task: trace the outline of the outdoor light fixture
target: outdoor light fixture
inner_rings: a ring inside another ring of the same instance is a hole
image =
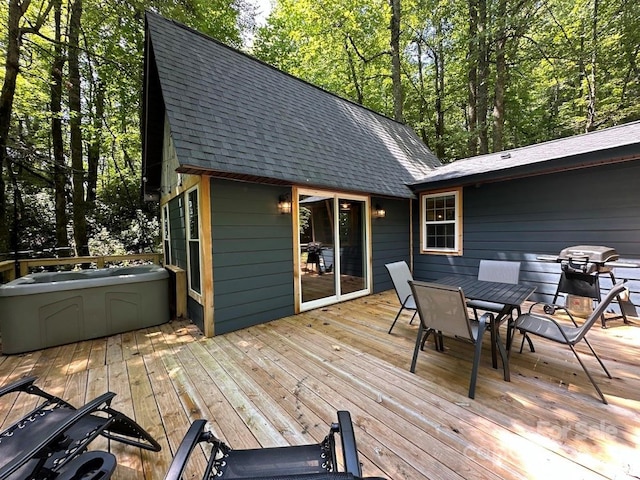
[[[374,210],[373,208],[372,214],[373,218],[383,218],[386,216],[386,212],[382,207],[380,204],[376,204]]]
[[[292,209],[292,202],[290,194],[279,195],[278,207],[278,211],[282,214],[290,214]]]
[[[341,201],[340,204],[340,210],[343,211],[349,211],[351,207],[351,205],[349,202],[345,201]]]

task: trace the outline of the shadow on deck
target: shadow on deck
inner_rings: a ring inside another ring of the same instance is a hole
[[[466,398],[472,355],[469,345],[446,339],[444,353],[436,352],[431,341],[419,357],[415,375],[408,372],[418,324],[409,325],[410,312],[402,315],[391,335],[386,333],[399,307],[393,290],[212,338],[204,338],[192,323],[177,320],[161,326],[14,356],[0,356],[0,385],[27,375],[39,376],[38,385],[78,406],[108,390],[117,393],[113,405],[145,427],[162,445],[161,453],[142,452],[131,447],[112,445],[119,464],[114,478],[161,479],[192,419],[207,418],[214,433],[235,449],[320,442],[339,409],[351,411],[365,476],[381,475],[390,479],[473,478],[639,478],[640,470],[637,452],[640,441],[640,327],[613,321],[608,329],[593,328],[588,337],[615,378],[608,380],[592,357],[584,358],[611,405],[602,404],[570,350],[535,338],[536,352],[511,353],[511,383],[503,382],[501,369],[492,369],[489,341],[486,337],[475,400]],[[12,404],[0,403],[0,424],[6,425],[32,408],[20,397]]]

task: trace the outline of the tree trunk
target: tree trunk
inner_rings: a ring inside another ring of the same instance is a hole
[[[393,91],[394,113],[394,119],[399,122],[404,122],[403,111],[403,95],[401,79],[400,39],[401,27],[401,0],[389,0],[391,8],[390,30],[391,34],[390,42],[392,61],[392,79]]]
[[[29,5],[29,1],[10,0],[9,5],[6,43],[7,47],[5,65],[4,81],[0,95],[0,253],[7,252],[10,240],[8,222],[5,222],[7,211],[6,188],[4,180],[5,168],[9,169],[7,146],[9,135],[17,77],[19,72],[20,42],[20,31],[19,22]]]
[[[82,0],[75,0],[71,7],[69,34],[68,68],[69,72],[69,92],[71,164],[73,171],[73,213],[74,235],[76,246],[76,251],[79,256],[89,255],[87,234],[86,211],[84,192],[84,171],[82,145],[82,130],[81,93],[79,63],[79,43],[82,9]]]
[[[478,57],[477,39],[478,33],[478,0],[468,0],[469,13],[468,48],[468,101],[467,110],[468,146],[468,156],[475,156],[478,150],[477,123],[477,83],[478,71],[477,73]]]
[[[593,0],[592,32],[591,58],[590,65],[590,73],[588,76],[588,100],[587,111],[586,132],[593,131],[596,127],[596,84],[597,86],[596,77],[597,49],[598,41],[597,29],[598,21],[598,8],[599,0]]]
[[[354,60],[351,53],[350,48],[349,50],[348,36],[345,36],[344,42],[344,46],[349,66],[349,70],[357,96],[356,101],[358,104],[362,105],[364,100],[363,95],[362,89],[359,83]]]
[[[105,98],[104,89],[104,84],[98,79],[95,84],[93,129],[93,133],[91,143],[88,148],[87,157],[88,168],[87,189],[87,209],[92,211],[95,207],[99,161],[100,157],[100,150],[102,142],[102,130]]]
[[[68,256],[70,253],[68,249],[69,245],[67,230],[68,221],[66,209],[67,205],[65,187],[66,189],[66,168],[64,154],[61,114],[62,106],[62,86],[63,70],[65,61],[61,41],[61,0],[54,0],[55,33],[54,56],[51,68],[51,85],[50,89],[51,101],[51,128],[54,162],[54,171],[53,175],[55,196],[56,240],[56,245],[59,249],[58,253],[62,256]]]
[[[505,48],[507,39],[506,28],[506,22],[507,0],[499,0],[497,15],[498,28],[496,37],[496,70],[495,91],[493,115],[493,152],[502,151],[504,147],[503,143],[505,114],[505,93],[507,82],[507,69]]]
[[[440,159],[444,158],[445,152],[444,144],[445,122],[445,114],[443,104],[445,93],[444,81],[445,77],[445,62],[442,27],[442,20],[439,20],[436,25],[436,37],[434,50],[435,84],[435,89],[436,97],[435,101],[436,119],[435,129],[436,143],[436,156]]]
[[[487,16],[487,4],[486,0],[478,0],[478,67],[477,90],[477,113],[479,148],[479,153],[484,154],[488,153],[488,127],[487,123],[488,101],[489,67]]]

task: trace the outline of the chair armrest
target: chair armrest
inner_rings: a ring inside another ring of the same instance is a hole
[[[564,311],[569,318],[576,327],[578,326],[573,316],[567,308],[566,305],[552,304],[545,302],[536,302],[530,305],[529,312],[530,315],[535,306],[542,304],[544,304],[546,310],[546,307],[550,307],[554,312],[558,310]]]
[[[193,450],[198,443],[204,440],[203,435],[204,428],[207,420],[199,419],[193,422],[183,439],[175,455],[168,471],[164,478],[166,480],[180,480],[182,474],[189,458]],[[215,455],[214,451],[211,455]]]
[[[37,377],[33,376],[31,377],[25,377],[21,379],[0,388],[0,397],[10,393],[17,392],[26,392],[30,386],[34,383]]]
[[[353,426],[350,415],[348,411],[338,411],[337,413],[343,452],[344,462],[346,472],[358,476],[362,476],[360,461],[359,463],[358,454]]]
[[[33,457],[37,455],[43,448],[45,448],[54,441],[73,425],[87,415],[99,409],[101,405],[110,403],[115,394],[111,392],[107,392],[73,412],[67,419],[59,424],[47,435],[42,438],[35,438],[32,446],[26,449],[17,457],[0,469],[0,479],[6,478],[12,474]]]
[[[546,321],[553,324],[558,330],[561,334],[567,344],[571,343],[568,338],[563,328],[553,317],[545,315],[527,314],[528,316],[536,318],[542,321]],[[523,317],[518,317],[514,324],[514,328],[522,331],[536,334],[537,332],[529,330],[523,329],[518,326],[518,320]]]

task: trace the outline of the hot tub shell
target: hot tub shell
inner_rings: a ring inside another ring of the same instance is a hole
[[[168,296],[169,274],[163,267],[156,265],[143,265],[132,267],[111,268],[70,272],[38,273],[25,276],[0,286],[0,332],[2,336],[2,354],[15,354],[101,337],[166,323],[170,317]]]

